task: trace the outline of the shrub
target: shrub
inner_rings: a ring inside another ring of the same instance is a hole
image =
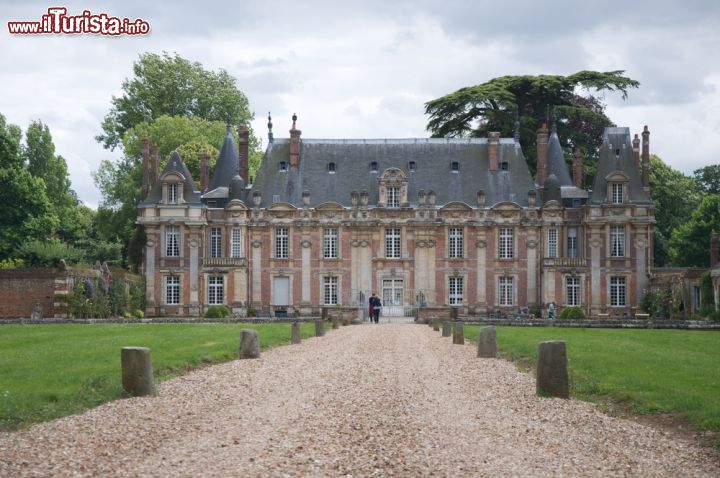
[[[580,320],[585,319],[585,315],[582,309],[578,307],[565,307],[562,311],[559,318],[565,320]]]
[[[256,317],[257,315],[257,311],[255,308],[249,307],[247,309],[247,316],[250,317]]]
[[[708,319],[715,322],[720,322],[720,311],[713,311],[708,315]]]
[[[205,314],[205,318],[224,318],[229,316],[230,312],[228,308],[222,305],[217,305],[213,306],[210,306],[207,310]]]
[[[22,259],[18,259],[8,258],[6,259],[0,260],[0,269],[10,269],[21,268],[25,265],[25,261]]]
[[[128,311],[125,311],[123,315],[124,319],[128,320],[133,318],[132,314]]]
[[[108,294],[108,298],[111,315],[118,316],[124,315],[128,300],[128,295],[125,288],[125,284],[119,280],[113,280],[110,285]]]
[[[136,309],[135,311],[134,309],[133,315],[135,318],[139,318],[140,319],[144,317],[144,313],[142,310],[138,309]]]
[[[538,318],[542,316],[542,311],[539,305],[535,304],[533,304],[529,306],[529,314],[535,317]]]
[[[25,261],[29,266],[42,267],[53,267],[59,265],[63,259],[68,263],[78,263],[84,259],[84,253],[80,250],[62,243],[56,240],[48,241],[33,240],[24,243],[16,249],[16,255]]]

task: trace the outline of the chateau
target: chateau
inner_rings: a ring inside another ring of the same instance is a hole
[[[592,190],[581,189],[582,165],[580,152],[574,154],[572,169],[567,166],[556,130],[543,126],[537,133],[538,174],[533,178],[521,151],[518,132],[510,139],[491,132],[487,138],[447,139],[303,139],[294,115],[289,138],[273,138],[271,121],[267,148],[253,184],[248,184],[248,128],[240,126],[236,146],[229,126],[214,171],[209,172],[209,156],[202,154],[199,188],[176,151],[158,176],[156,149],[143,144],[143,198],[138,207],[138,224],[144,226],[147,238],[142,269],[146,279],[147,315],[200,315],[211,305],[223,304],[240,314],[250,307],[271,315],[310,314],[322,305],[366,306],[369,295],[376,290],[383,301],[385,314],[408,315],[408,308],[456,306],[462,315],[484,315],[496,311],[513,312],[536,305],[578,306],[592,316],[634,315],[644,294],[652,264],[653,209],[649,193],[649,130],[631,139],[629,128],[605,128]]]

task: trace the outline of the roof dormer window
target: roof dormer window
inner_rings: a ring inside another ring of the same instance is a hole
[[[176,183],[168,183],[167,192],[167,200],[168,204],[177,204],[178,202],[178,184]]]
[[[370,172],[378,173],[377,172],[378,168],[378,164],[376,161],[372,161],[370,164]]]
[[[459,164],[457,161],[453,161],[452,163],[451,161],[451,171],[456,172],[460,171],[459,170]]]
[[[328,162],[327,169],[328,173],[334,174],[336,171],[336,165],[334,162],[330,162],[329,164]]]
[[[409,161],[408,164],[408,170],[412,172],[414,172],[416,169],[416,162],[414,161]]]
[[[508,170],[509,168],[509,163],[506,161],[502,161],[500,164],[500,169],[503,170]]]
[[[285,161],[280,161],[278,167],[279,172],[286,172],[287,170],[287,162]]]
[[[624,201],[624,187],[623,183],[611,183],[611,202],[614,204],[622,204]]]

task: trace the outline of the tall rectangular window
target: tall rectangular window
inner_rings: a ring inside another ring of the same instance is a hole
[[[177,196],[178,194],[178,184],[176,183],[169,183],[167,186],[168,199],[168,203],[171,204],[177,204],[178,200]]]
[[[326,305],[334,305],[338,304],[338,277],[323,277],[323,303]]]
[[[462,258],[463,256],[464,241],[463,234],[463,228],[449,228],[449,239],[448,243],[449,247],[449,258]]]
[[[514,277],[499,277],[499,306],[513,306],[513,287]]]
[[[180,230],[179,226],[173,226],[169,225],[165,227],[166,256],[171,257],[179,257],[179,251],[180,249],[179,244],[180,234]]]
[[[323,236],[323,258],[328,259],[333,259],[338,257],[338,228],[328,228],[324,229]]]
[[[449,277],[449,305],[459,305],[463,303],[464,279],[463,277]]]
[[[701,307],[701,301],[702,297],[701,292],[701,287],[697,286],[693,286],[693,301],[692,305],[693,307],[693,311],[698,311]]]
[[[573,258],[578,257],[578,245],[577,232],[577,228],[571,227],[573,228],[568,228],[567,233],[567,256]]]
[[[387,207],[400,207],[400,187],[387,187]]]
[[[210,231],[210,257],[217,258],[222,256],[222,243],[221,228],[217,227],[212,227]]]
[[[242,237],[240,228],[233,228],[231,232],[231,257],[238,258],[242,257]]]
[[[557,229],[553,228],[547,230],[547,258],[556,258],[558,255],[558,238]]]
[[[611,187],[612,189],[612,203],[616,204],[620,204],[623,203],[623,184],[621,183],[612,183]]]
[[[401,232],[400,228],[389,228],[385,230],[385,258],[400,258],[401,256],[400,248],[401,244]]]
[[[284,227],[279,227],[275,229],[275,258],[280,259],[287,259],[289,254],[289,232],[288,228]]]
[[[580,285],[580,277],[566,277],[566,304],[570,306],[581,306]]]
[[[613,276],[615,277],[611,277],[610,288],[611,306],[626,306],[626,277],[617,277]]]
[[[214,305],[223,304],[224,300],[224,276],[220,275],[215,276],[208,276],[208,304]]]
[[[514,257],[514,232],[512,228],[500,228],[499,235],[499,259],[510,259]]]
[[[625,230],[624,226],[611,226],[610,233],[611,253],[611,257],[625,257]]]
[[[171,275],[165,277],[165,304],[170,305],[176,305],[180,304],[180,277]]]

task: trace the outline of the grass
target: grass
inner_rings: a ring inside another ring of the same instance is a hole
[[[537,362],[537,343],[547,340],[566,340],[571,393],[575,398],[601,402],[606,399],[627,405],[632,411],[641,414],[663,413],[676,414],[693,423],[699,429],[720,432],[720,333],[708,331],[595,329],[577,329],[496,327],[499,350],[510,359],[533,365]],[[467,338],[477,340],[480,326],[466,326],[465,333]]]
[[[13,430],[33,423],[45,421],[80,412],[104,402],[128,396],[121,387],[120,351],[123,346],[145,346],[151,349],[155,381],[162,381],[199,366],[236,358],[241,328],[253,328],[258,330],[261,348],[290,343],[290,323],[278,324],[110,324],[84,325],[7,325],[0,328],[0,429]],[[314,336],[314,323],[302,323],[300,334],[304,337]]]

